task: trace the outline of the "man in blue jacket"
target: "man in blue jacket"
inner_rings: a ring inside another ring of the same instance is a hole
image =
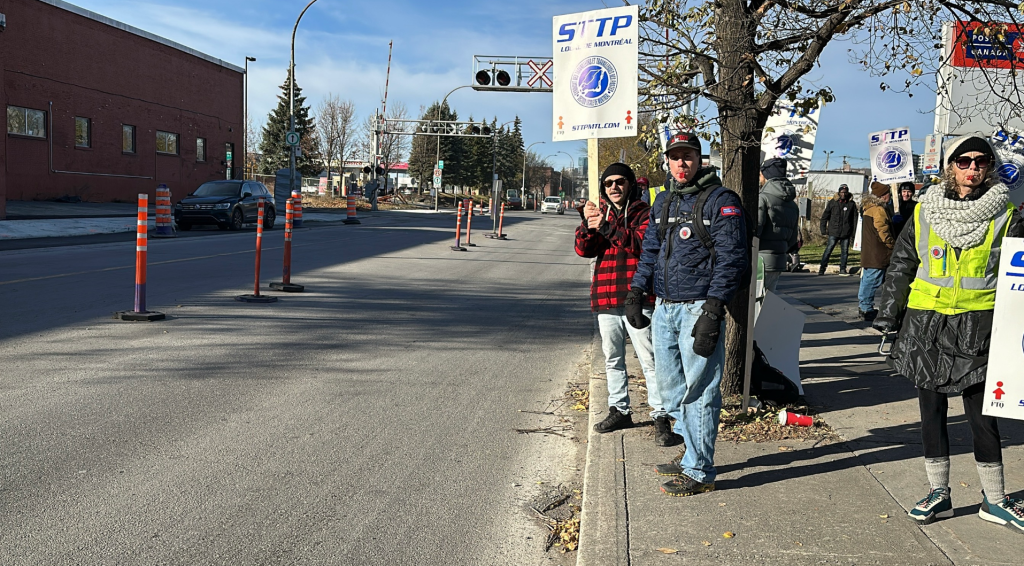
[[[675,421],[674,428],[685,440],[685,451],[681,461],[657,466],[657,474],[675,477],[660,488],[669,495],[684,496],[713,491],[716,474],[713,460],[721,406],[720,382],[723,375],[725,307],[739,289],[750,262],[744,215],[739,196],[723,186],[713,167],[701,167],[701,143],[693,132],[674,134],[665,150],[671,174],[668,190],[659,193],[652,207],[642,246],[642,253],[626,303],[627,320],[638,328],[651,323],[641,313],[644,293],[653,293],[657,298],[652,331],[655,354],[655,371],[666,410]],[[693,211],[699,199],[704,202],[702,209]],[[706,244],[701,234],[708,236]]]

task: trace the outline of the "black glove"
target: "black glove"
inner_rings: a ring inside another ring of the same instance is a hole
[[[645,293],[641,289],[633,287],[626,296],[624,309],[627,321],[631,326],[637,329],[643,329],[650,325],[650,319],[643,314],[643,308],[645,301]]]
[[[721,331],[721,323],[725,317],[725,304],[720,300],[713,298],[708,298],[702,308],[703,312],[694,325],[691,335],[694,339],[693,349],[696,354],[707,359],[715,352]]]
[[[884,333],[889,333],[897,331],[897,323],[894,319],[883,317],[876,317],[872,323],[872,327]]]

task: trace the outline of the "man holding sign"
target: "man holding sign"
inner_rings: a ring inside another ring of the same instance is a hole
[[[997,163],[994,148],[982,133],[955,138],[946,148],[947,159],[941,184],[926,192],[897,240],[882,288],[881,308],[873,326],[886,333],[899,331],[888,360],[889,365],[915,383],[918,389],[925,467],[931,490],[908,514],[923,525],[954,515],[949,482],[950,463],[947,424],[948,394],[961,394],[973,438],[974,454],[984,496],[978,516],[988,521],[1013,527],[1024,534],[1024,502],[1005,495],[1000,438],[996,418],[982,413],[987,388],[995,389],[995,383],[986,383],[1001,251],[1005,239],[1024,237],[1024,222],[1009,199],[1009,189],[996,178]]]

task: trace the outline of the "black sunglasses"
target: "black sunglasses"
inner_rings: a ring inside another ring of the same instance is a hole
[[[959,169],[963,170],[968,169],[973,162],[978,169],[984,168],[991,164],[992,158],[986,155],[981,155],[973,158],[964,156],[955,159],[954,162]]]
[[[627,183],[627,179],[623,178],[619,178],[617,179],[604,181],[604,187],[609,188],[613,186],[613,185],[617,185],[621,187],[625,187]]]

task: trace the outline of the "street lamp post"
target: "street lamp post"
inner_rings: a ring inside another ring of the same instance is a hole
[[[822,150],[826,155],[825,171],[828,171],[829,160],[831,153],[832,155],[835,151],[834,150],[830,151],[826,151]]]
[[[440,121],[441,110],[449,96],[457,90],[473,86],[474,85],[463,85],[455,88],[448,92],[442,100],[438,107],[437,117],[437,121]],[[439,163],[439,149],[441,136],[439,134],[437,138],[435,160],[435,169]],[[435,187],[435,212],[439,211],[439,196],[441,187]]]
[[[524,210],[526,206],[526,162],[529,149],[535,145],[539,144],[543,144],[546,142],[540,141],[532,143],[528,146],[524,152],[523,169],[522,182],[521,197],[523,201]],[[535,201],[536,203],[536,196]]]
[[[295,51],[294,47],[297,28],[301,19],[305,13],[317,0],[311,0],[302,11],[298,17],[293,27],[293,31],[291,37],[291,50],[289,72],[289,103],[290,117],[289,132],[294,131],[295,127],[294,96],[294,71]],[[295,183],[295,166],[296,150],[295,146],[290,146],[289,166],[289,181],[288,194],[294,189]]]
[[[249,131],[248,112],[248,62],[255,62],[257,58],[245,56],[245,83],[244,88],[245,92],[244,105],[243,145],[243,178],[249,177],[248,170],[248,135]]]

